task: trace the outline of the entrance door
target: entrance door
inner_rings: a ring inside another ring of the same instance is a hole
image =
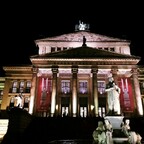
[[[88,98],[86,97],[80,97],[79,100],[80,110],[79,108],[80,116],[83,117],[87,117],[88,113],[88,105],[87,107],[88,103]]]
[[[68,116],[69,114],[69,108],[70,98],[68,97],[61,97],[61,116],[63,117],[64,116]]]
[[[61,113],[62,117],[67,116],[68,116],[68,109],[69,111],[68,107],[62,107],[62,109]]]
[[[87,107],[80,107],[80,116],[83,117],[87,117]]]

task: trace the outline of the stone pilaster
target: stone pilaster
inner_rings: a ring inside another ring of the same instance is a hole
[[[31,93],[29,104],[29,113],[32,114],[33,113],[35,98],[36,100],[36,93],[37,79],[37,73],[38,69],[37,68],[33,68],[33,72],[32,81],[30,95]]]
[[[78,68],[72,68],[72,75],[73,73],[72,78],[72,116],[75,117],[77,116],[77,78]]]
[[[138,78],[138,72],[136,68],[134,69],[132,69],[132,75],[133,79],[134,89],[136,100],[137,110],[139,115],[143,115],[142,99],[141,98],[140,88]]]
[[[53,75],[52,84],[52,90],[51,103],[51,116],[53,117],[55,113],[56,107],[56,102],[57,88],[57,78],[58,68],[52,68]]]
[[[97,118],[98,115],[98,88],[97,79],[97,75],[98,69],[96,68],[92,68],[92,75],[93,73],[92,80],[92,90],[94,102],[94,113]]]

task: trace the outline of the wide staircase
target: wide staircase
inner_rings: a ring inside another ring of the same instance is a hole
[[[20,109],[14,108],[12,109],[14,110],[9,111],[9,121],[8,130],[1,143],[2,144],[93,144],[93,139],[92,134],[98,125],[98,121],[102,120],[103,122],[104,118],[92,117],[83,118],[79,117],[58,117],[41,117],[33,116],[29,115],[26,111]],[[137,132],[142,136],[144,141],[144,118],[131,118],[131,128],[133,129]],[[118,131],[113,134],[114,143],[126,143],[127,141],[126,137],[120,136]]]

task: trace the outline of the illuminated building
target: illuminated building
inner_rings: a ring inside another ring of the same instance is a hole
[[[13,108],[16,104],[15,96],[20,94],[21,92],[23,100],[23,108],[31,114],[42,116],[59,116],[68,115],[72,117],[81,116],[81,117],[96,116],[104,117],[107,112],[107,108],[106,99],[107,95],[105,91],[108,76],[112,74],[116,82],[121,88],[120,102],[121,106],[121,113],[126,116],[132,116],[134,115],[143,116],[144,86],[144,71],[143,67],[139,66],[140,57],[138,56],[131,55],[130,46],[130,41],[123,39],[115,38],[93,33],[89,31],[89,25],[81,23],[75,27],[76,31],[75,32],[58,36],[35,40],[35,44],[39,49],[38,55],[31,56],[30,59],[32,64],[27,66],[5,66],[2,68],[6,71],[5,80],[5,85],[3,91],[3,96],[1,106],[1,111],[5,111],[7,109]]]

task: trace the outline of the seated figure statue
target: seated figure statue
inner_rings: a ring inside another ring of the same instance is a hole
[[[128,140],[129,144],[141,144],[141,140],[143,138],[139,135],[141,134],[136,133],[135,131],[131,131],[130,129],[130,125],[128,124],[130,124],[130,120],[128,119],[126,119],[125,122],[124,121],[121,125],[121,129],[124,134],[128,137]]]
[[[112,136],[113,130],[112,125],[108,119],[106,119],[104,120],[104,124],[106,135],[106,144],[113,144],[113,141]]]
[[[105,129],[104,125],[102,121],[99,121],[98,123],[98,127],[94,130],[92,135],[93,137],[94,142],[92,143],[96,144],[94,143],[102,144],[106,144],[106,136]]]

